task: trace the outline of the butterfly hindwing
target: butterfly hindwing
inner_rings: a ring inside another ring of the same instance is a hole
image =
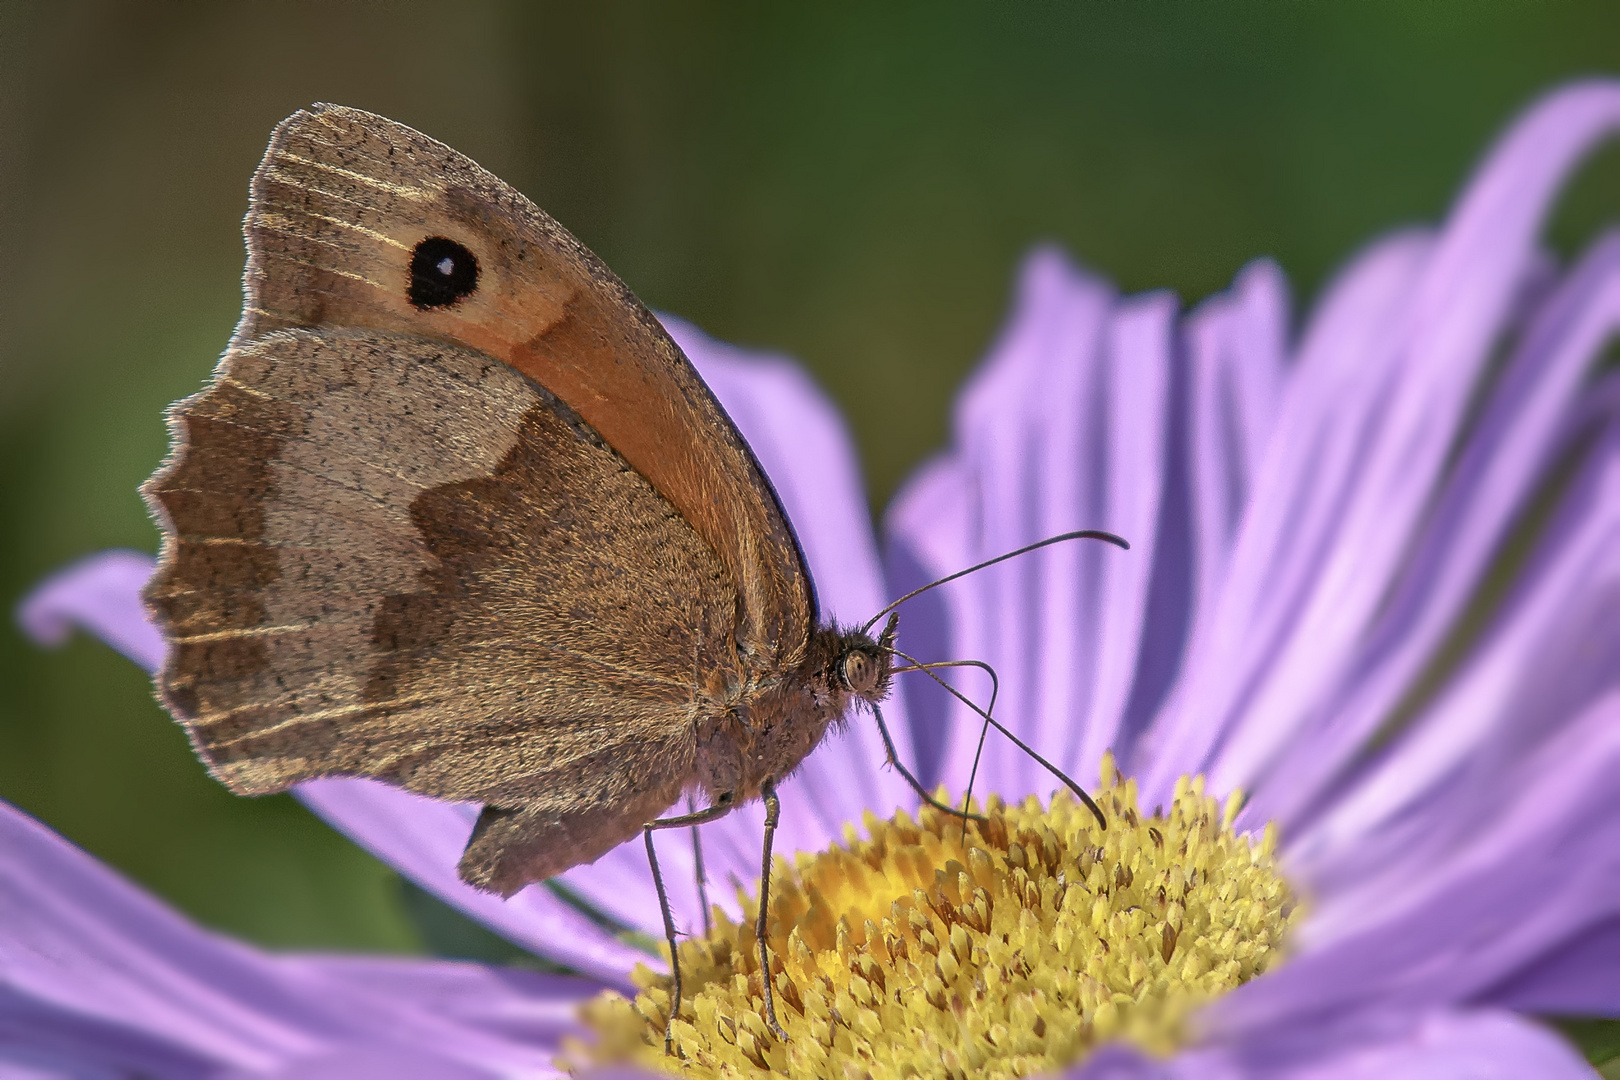
[[[691,780],[694,724],[734,672],[729,632],[737,597],[719,560],[679,513],[565,404],[510,367],[472,350],[406,335],[347,330],[287,330],[230,350],[209,388],[171,411],[175,452],[145,492],[167,529],[161,567],[146,596],[171,640],[159,690],[219,779],[244,794],[277,791],[309,776],[370,775],[431,796],[478,801],[524,812],[526,881],[600,855],[670,804]]]

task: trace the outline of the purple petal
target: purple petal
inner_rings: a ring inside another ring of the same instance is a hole
[[[1482,642],[1442,694],[1391,747],[1362,770],[1328,813],[1313,823],[1289,846],[1290,860],[1323,888],[1341,890],[1367,881],[1370,872],[1404,851],[1420,865],[1430,849],[1444,850],[1454,839],[1426,809],[1435,806],[1451,811],[1450,828],[1474,828],[1473,803],[1499,803],[1524,755],[1558,734],[1593,701],[1620,682],[1620,423],[1616,423],[1578,476],[1540,546]]]
[[[1106,1046],[1064,1075],[1070,1080],[1392,1080],[1446,1078],[1477,1080],[1556,1080],[1592,1077],[1592,1070],[1561,1038],[1543,1027],[1508,1013],[1488,1009],[1393,1018],[1355,1031],[1291,1030],[1241,1046],[1218,1045],[1185,1051],[1166,1061],[1153,1060],[1127,1046]]]
[[[1595,926],[1583,926],[1573,931],[1564,943],[1550,949],[1526,965],[1504,976],[1501,981],[1479,995],[1479,1000],[1521,1012],[1550,1016],[1620,1017],[1620,916]]]
[[[557,1047],[564,1036],[580,1033],[577,1011],[580,1000],[597,989],[580,979],[509,968],[492,967],[475,963],[382,956],[350,956],[327,954],[294,954],[279,959],[285,967],[307,970],[331,981],[384,996],[401,996],[419,1008],[479,1030],[497,1034],[525,1045]]]
[[[1534,1023],[1508,1013],[1489,1011],[1440,1013],[1428,1017],[1400,1035],[1375,1043],[1345,1050],[1328,1060],[1269,1068],[1257,1061],[1252,1074],[1290,1080],[1431,1080],[1442,1076],[1473,1080],[1521,1080],[1532,1077],[1542,1080],[1590,1080],[1594,1071],[1561,1037]]]
[[[1479,172],[1422,268],[1404,281],[1388,276],[1382,304],[1362,313],[1360,325],[1331,334],[1312,326],[1284,403],[1284,422],[1255,492],[1253,525],[1239,541],[1230,593],[1251,599],[1225,608],[1217,639],[1230,644],[1200,652],[1178,699],[1183,719],[1196,710],[1199,723],[1225,732],[1225,746],[1182,740],[1192,754],[1162,761],[1146,786],[1149,798],[1181,771],[1209,765],[1215,790],[1252,784],[1346,676],[1408,551],[1466,415],[1468,400],[1491,356],[1493,343],[1516,315],[1525,289],[1542,266],[1533,239],[1556,190],[1579,159],[1620,123],[1620,86],[1593,82],[1568,89],[1541,103],[1507,135]],[[1328,319],[1344,302],[1330,297]]]
[[[638,962],[654,962],[652,957],[609,936],[595,924],[544,886],[534,884],[508,899],[477,890],[458,879],[457,865],[478,814],[478,806],[431,799],[372,780],[348,777],[319,779],[298,785],[293,792],[314,812],[424,889],[526,949],[614,985],[628,987],[627,974]]]
[[[1199,578],[1207,585],[1222,581],[1227,556],[1249,498],[1250,489],[1274,431],[1284,384],[1289,310],[1286,280],[1274,262],[1261,260],[1243,269],[1229,292],[1209,299],[1187,318],[1186,334],[1191,382],[1189,423],[1193,433],[1190,454],[1195,489],[1194,508],[1198,524]]]
[[[1155,1059],[1131,1046],[1120,1044],[1111,1044],[1099,1048],[1087,1057],[1083,1063],[1060,1074],[1068,1080],[1172,1080],[1187,1073],[1185,1061],[1179,1059],[1167,1062]],[[1203,1071],[1195,1074],[1207,1080],[1224,1080],[1232,1075],[1229,1069],[1219,1073]]]
[[[148,617],[139,592],[153,572],[154,560],[148,555],[131,551],[111,550],[87,557],[60,570],[34,588],[16,610],[18,623],[36,643],[53,646],[64,643],[75,626],[96,636],[150,672],[161,663],[165,647],[160,632]]]
[[[462,966],[399,960],[401,977],[386,985],[337,968],[341,962],[274,958],[200,929],[18,811],[0,803],[0,986],[0,1023],[30,1014],[39,1022],[12,1032],[25,1041],[16,1056],[61,1054],[67,1049],[52,1042],[66,1030],[95,1041],[82,1049],[89,1067],[129,1050],[125,1069],[141,1068],[161,1054],[223,1070],[273,1072],[308,1058],[367,1050],[418,1051],[490,1073],[547,1069],[556,1045],[518,1038],[490,1019],[502,1010],[551,1010],[594,989],[587,981],[537,977],[506,987],[502,1000],[493,981],[465,974]],[[481,1000],[462,1009],[448,1005],[458,981]],[[557,1029],[534,1024],[529,1033]]]
[[[219,1061],[128,1025],[61,1009],[0,985],[0,1074],[11,1080],[26,1080],[71,1077],[81,1080],[124,1080],[132,1076],[187,1080],[217,1076]]]
[[[1389,364],[1377,369],[1366,364],[1372,336],[1404,299],[1429,247],[1421,237],[1404,236],[1384,241],[1355,261],[1329,290],[1285,390],[1276,429],[1263,458],[1221,582],[1212,601],[1201,602],[1190,637],[1183,675],[1149,735],[1152,757],[1142,762],[1142,797],[1148,805],[1167,801],[1177,776],[1200,770],[1241,715],[1245,697],[1266,657],[1280,645],[1297,611],[1299,594],[1314,583],[1316,553],[1333,505],[1323,505],[1323,497],[1365,451],[1352,425],[1334,423],[1334,417],[1363,409]],[[1297,680],[1310,680],[1317,665],[1303,662],[1285,674]]]
[[[937,566],[961,568],[971,564],[974,540],[973,493],[966,464],[957,457],[936,457],[914,472],[886,515],[888,577],[896,596],[904,595],[938,578]],[[939,784],[955,730],[954,717],[967,717],[945,689],[919,673],[896,679],[894,695],[906,701],[915,753],[915,774],[930,791]],[[958,658],[952,639],[957,624],[967,621],[963,610],[978,598],[958,584],[926,592],[903,605],[898,646],[924,664]],[[974,672],[975,684],[947,669],[940,677],[982,697],[984,678]]]
[[[1363,886],[1319,898],[1303,931],[1301,953],[1289,963],[1222,1000],[1218,1013],[1222,1023],[1238,1031],[1313,1023],[1370,1008],[1418,1010],[1434,1002],[1470,1001],[1506,992],[1505,980],[1567,946],[1571,937],[1606,925],[1620,914],[1620,788],[1613,781],[1620,764],[1620,694],[1618,690],[1589,709],[1554,738],[1501,773],[1491,792],[1463,788],[1430,808],[1426,824],[1444,843],[1425,850],[1395,851]]]
[[[1267,816],[1295,819],[1308,799],[1326,783],[1337,765],[1372,734],[1431,657],[1476,588],[1487,564],[1555,460],[1566,452],[1574,436],[1588,434],[1582,421],[1572,428],[1584,374],[1591,369],[1620,322],[1620,235],[1611,235],[1597,245],[1539,307],[1443,489],[1411,564],[1366,647],[1367,657],[1347,685],[1347,698],[1304,729],[1273,771],[1274,778],[1256,792],[1256,801]]]
[[[286,1067],[267,1072],[256,1070],[233,1070],[215,1080],[491,1080],[499,1074],[451,1060],[430,1051],[416,1048],[404,1049],[389,1047],[347,1047],[299,1059]],[[557,1075],[553,1070],[543,1075]]]
[[[943,589],[950,620],[949,647],[955,658],[985,659],[997,668],[1002,692],[996,710],[1065,771],[1088,777],[1125,718],[1141,657],[1165,478],[1172,389],[1172,299],[1160,294],[1116,305],[1107,289],[1076,272],[1054,251],[1032,255],[1022,275],[1017,309],[987,365],[964,393],[955,426],[957,447],[899,494],[887,525],[898,559],[931,578],[1056,533],[1079,528],[1109,528],[1132,540],[1129,554],[1100,544],[1062,544],[971,576]],[[1008,742],[991,737],[980,774],[987,786],[1010,796],[1053,787],[1053,779]],[[969,713],[953,710],[944,774],[959,787],[969,775],[979,727]],[[984,701],[983,680],[962,679],[962,688]]]

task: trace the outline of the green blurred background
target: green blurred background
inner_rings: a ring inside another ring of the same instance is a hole
[[[877,508],[908,470],[944,440],[949,399],[1004,317],[1013,269],[1030,244],[1050,238],[1130,291],[1169,286],[1190,303],[1222,287],[1251,256],[1277,256],[1306,303],[1333,268],[1372,235],[1408,220],[1437,220],[1491,137],[1534,93],[1572,75],[1620,71],[1620,8],[1610,3],[1430,3],[743,5],[739,4],[3,3],[0,12],[0,593],[8,604],[64,561],[113,545],[152,551],[156,538],[134,490],[164,454],[163,406],[200,386],[238,317],[245,187],[273,124],[299,106],[322,99],[382,112],[463,150],[534,198],[601,255],[650,305],[687,316],[722,338],[797,355],[847,412]],[[133,666],[92,641],[41,653],[7,624],[0,634],[0,793],[208,924],[268,945],[474,953],[482,949],[392,875],[285,798],[237,800],[207,778]],[[1589,167],[1561,211],[1554,233],[1570,243],[1619,209],[1620,158]]]

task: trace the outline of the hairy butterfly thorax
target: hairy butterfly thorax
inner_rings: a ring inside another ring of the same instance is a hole
[[[802,661],[784,677],[777,677],[727,711],[706,718],[698,725],[698,778],[711,803],[758,799],[764,783],[786,779],[832,729],[847,721],[858,703],[874,704],[883,700],[891,689],[893,622],[878,639],[858,629],[820,628],[809,638]]]

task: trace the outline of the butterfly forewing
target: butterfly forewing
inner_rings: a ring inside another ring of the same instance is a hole
[[[279,327],[332,325],[372,328],[435,336],[483,351],[531,377],[568,404],[663,495],[712,547],[736,583],[742,602],[740,637],[744,648],[774,662],[801,650],[815,617],[812,589],[792,529],[748,447],[666,331],[605,265],[521,194],[456,151],[392,120],[340,106],[316,106],[279,124],[256,176],[245,229],[249,250],[244,317],[236,335],[239,343]],[[410,303],[410,264],[417,245],[427,238],[444,238],[463,245],[478,261],[478,287],[458,303],[424,309]]]

